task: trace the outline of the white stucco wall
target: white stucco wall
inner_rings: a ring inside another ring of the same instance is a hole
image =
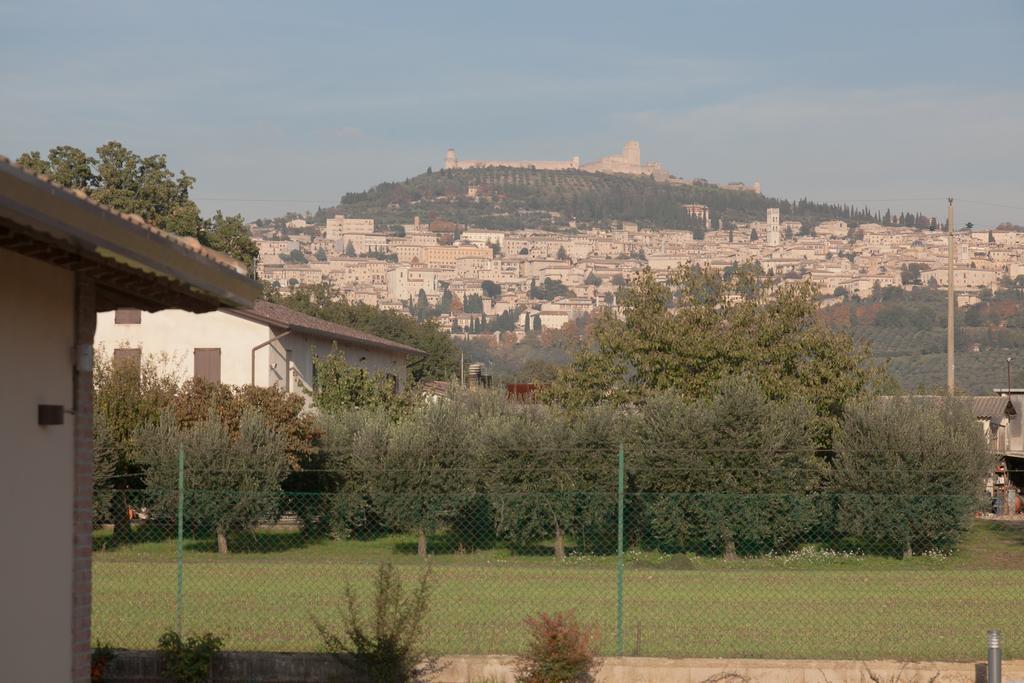
[[[63,426],[38,426],[38,404],[62,405],[71,411],[73,402],[74,282],[71,272],[0,249],[0,318],[6,322],[0,337],[0,372],[6,387],[0,394],[0,467],[0,535],[4,540],[0,570],[0,663],[3,681],[67,681],[71,676],[73,484],[74,418],[66,413]]]
[[[190,378],[194,375],[194,348],[221,348],[221,379],[224,383],[237,385],[250,384],[252,375],[252,349],[272,337],[268,326],[218,311],[200,314],[179,310],[166,310],[153,313],[141,311],[141,324],[116,324],[114,311],[98,313],[95,341],[98,352],[109,356],[115,348],[141,348],[143,357],[155,359],[162,369],[182,380]],[[271,352],[267,346],[256,351],[256,386],[269,386],[272,381],[272,362],[279,362],[278,372],[283,381],[284,369],[281,359],[271,359]]]
[[[404,389],[406,381],[406,358],[404,354],[389,352],[384,350],[339,343],[338,350],[344,354],[347,364],[365,369],[372,375],[381,373],[394,375],[398,382],[398,390]],[[312,390],[312,356],[325,357],[332,351],[332,341],[323,339],[298,335],[291,335],[282,340],[285,348],[292,350],[293,390],[297,390],[299,382],[305,391]]]
[[[105,312],[98,315],[95,339],[98,353],[111,354],[115,348],[140,348],[144,358],[155,358],[164,370],[183,380],[194,376],[194,348],[221,348],[221,381],[227,384],[242,385],[251,383],[251,349],[273,337],[276,333],[268,325],[220,311],[198,314],[177,310],[168,310],[154,313],[142,312],[140,324],[114,324],[115,312]],[[320,337],[293,333],[258,350],[256,356],[256,386],[286,386],[286,356],[290,350],[291,377],[288,383],[292,392],[304,394],[312,388],[312,356],[327,356],[333,347],[331,341]],[[374,348],[338,343],[348,363],[374,373],[392,374],[398,378],[400,389],[404,387],[407,360],[405,355]]]

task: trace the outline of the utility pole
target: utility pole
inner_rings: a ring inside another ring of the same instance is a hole
[[[947,226],[948,230],[948,288],[947,327],[947,390],[950,395],[955,394],[955,346],[954,331],[956,307],[954,285],[954,254],[955,240],[953,218],[953,204],[954,200],[951,196],[948,200]]]

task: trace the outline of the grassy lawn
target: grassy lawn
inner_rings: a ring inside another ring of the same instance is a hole
[[[719,559],[632,552],[627,557],[624,597],[624,653],[659,656],[821,658],[873,658],[975,660],[985,657],[985,630],[1001,628],[1009,657],[1024,657],[1024,600],[1018,588],[1024,580],[1024,527],[977,521],[956,555],[899,559],[835,555],[810,549],[788,556],[723,562]],[[320,646],[312,618],[335,624],[346,582],[366,596],[376,563],[390,559],[411,578],[424,564],[415,557],[415,537],[394,536],[368,541],[324,541],[301,545],[296,534],[267,532],[257,538],[265,552],[239,552],[220,558],[206,539],[186,543],[184,582],[184,624],[187,633],[210,631],[224,636],[228,649],[315,650]],[[428,648],[437,654],[510,653],[522,650],[522,618],[534,612],[573,609],[582,620],[598,625],[604,654],[614,654],[616,610],[615,557],[571,556],[562,563],[543,555],[524,557],[495,549],[465,554],[442,554],[430,558],[436,587],[428,619]],[[106,538],[100,531],[93,563],[93,638],[122,647],[152,648],[161,632],[174,625],[177,573],[173,540],[103,550]]]

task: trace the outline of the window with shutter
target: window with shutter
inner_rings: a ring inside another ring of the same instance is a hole
[[[196,348],[194,351],[194,377],[203,380],[215,383],[220,383],[221,379],[221,348]]]
[[[118,366],[129,364],[139,367],[141,364],[141,348],[118,348],[113,351],[113,363]]]
[[[141,310],[132,308],[118,308],[115,312],[114,324],[141,324]]]

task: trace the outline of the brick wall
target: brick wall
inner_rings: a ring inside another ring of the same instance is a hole
[[[93,378],[91,365],[87,368],[77,367],[81,360],[78,350],[82,344],[91,347],[96,323],[95,286],[92,280],[79,276],[76,281],[75,330],[76,358],[74,394],[75,408],[74,473],[72,589],[72,683],[87,683],[90,679],[91,641],[90,623],[91,615],[91,555],[93,460],[92,454],[93,438]]]

